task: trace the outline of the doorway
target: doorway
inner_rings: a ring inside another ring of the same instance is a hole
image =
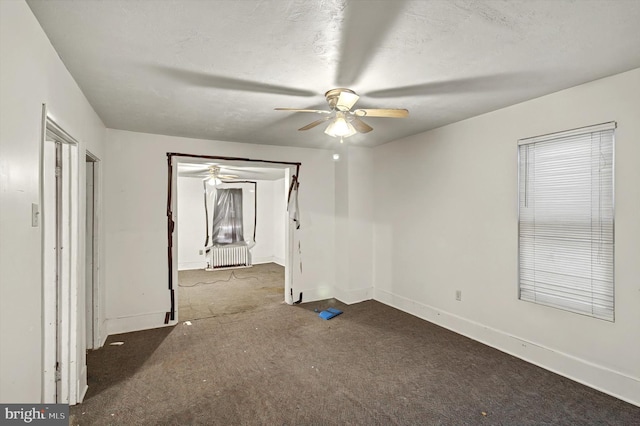
[[[78,379],[78,319],[73,313],[77,311],[78,301],[79,202],[78,143],[47,114],[46,106],[43,106],[43,130],[41,150],[41,178],[43,285],[43,371],[42,402],[47,403],[64,403],[73,404],[77,402],[79,390]]]
[[[180,231],[179,219],[181,214],[178,199],[180,195],[178,183],[179,170],[184,170],[185,165],[200,166],[215,162],[216,166],[229,168],[242,180],[257,180],[264,179],[263,173],[276,173],[282,186],[282,224],[279,228],[283,248],[280,263],[267,266],[256,265],[253,271],[249,269],[227,270],[215,270],[204,279],[197,278],[189,280],[186,285],[206,285],[234,281],[238,284],[247,285],[256,278],[254,272],[258,274],[282,275],[282,283],[277,291],[275,285],[263,289],[271,292],[270,297],[277,296],[280,302],[293,303],[292,290],[293,243],[295,226],[290,223],[286,210],[287,194],[291,179],[299,173],[300,163],[294,163],[253,160],[225,157],[195,156],[185,154],[168,154],[169,170],[168,224],[169,228],[169,271],[170,279],[169,286],[172,298],[173,317],[167,312],[167,322],[185,319],[177,314],[179,307],[179,293],[184,290],[185,298],[194,293],[193,289],[179,288],[178,263],[178,251],[182,248],[179,241]],[[202,221],[198,219],[202,234],[201,245],[189,251],[191,257],[189,261],[194,265],[199,263],[203,273],[207,263],[204,250],[206,224],[203,216]],[[203,181],[201,177],[199,181],[194,183],[194,192],[199,187],[202,192]],[[201,192],[198,200],[204,200]],[[192,232],[184,227],[183,232]],[[236,308],[232,308],[228,313],[232,313]],[[183,206],[185,214],[188,210]],[[204,210],[202,203],[199,208]],[[259,261],[256,263],[271,263]]]
[[[102,313],[101,307],[102,298],[99,278],[100,262],[99,250],[100,196],[99,192],[100,184],[100,166],[99,159],[87,150],[85,159],[86,175],[86,182],[85,239],[85,299],[86,349],[96,349],[102,346],[102,330],[100,329]]]

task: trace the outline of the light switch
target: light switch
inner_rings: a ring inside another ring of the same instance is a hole
[[[38,227],[39,225],[39,205],[34,203],[32,203],[32,227]]]

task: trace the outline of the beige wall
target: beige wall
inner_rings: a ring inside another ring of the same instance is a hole
[[[21,1],[0,1],[0,337],[0,403],[41,401],[42,377],[42,290],[41,227],[31,227],[31,203],[40,203],[40,156],[42,104],[46,104],[55,121],[79,142],[80,180],[80,218],[84,217],[85,148],[102,159],[105,128],[68,72],[25,2]],[[78,336],[78,376],[83,380],[85,334],[82,324],[82,329],[74,330]],[[79,258],[84,259],[84,226],[79,229]],[[79,288],[78,310],[84,314],[84,291]],[[79,276],[84,277],[84,266],[81,261]],[[83,384],[71,384],[83,388]]]
[[[640,284],[640,189],[640,68],[626,73],[593,82],[381,146],[375,149],[375,298],[627,400],[640,405]],[[617,120],[615,171],[616,210],[615,225],[615,323],[609,322],[522,301],[517,299],[517,139]],[[462,290],[462,302],[455,301],[455,290]]]
[[[373,295],[373,196],[373,150],[368,148],[349,146],[338,148],[340,159],[335,163],[336,183],[335,191],[336,197],[335,222],[336,248],[335,254],[336,270],[336,297],[346,303],[354,303],[371,299]]]

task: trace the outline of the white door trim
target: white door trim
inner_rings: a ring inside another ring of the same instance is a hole
[[[80,307],[78,303],[78,281],[81,266],[78,261],[80,244],[79,237],[79,170],[78,143],[56,123],[48,113],[46,105],[43,105],[42,134],[40,153],[40,194],[43,227],[41,228],[43,269],[42,276],[42,313],[43,318],[42,351],[43,372],[42,387],[42,402],[76,404],[78,397],[78,316]],[[51,164],[52,152],[54,160],[58,156],[59,163]],[[51,182],[56,180],[56,172],[60,177],[58,184]],[[56,198],[60,206],[56,209]]]
[[[103,342],[103,331],[101,326],[103,321],[103,313],[101,308],[103,295],[101,286],[100,275],[100,232],[101,210],[101,194],[100,190],[101,184],[101,166],[100,159],[89,151],[86,151],[86,156],[91,160],[85,162],[91,162],[93,170],[92,185],[93,189],[92,224],[92,247],[85,247],[88,252],[91,248],[92,256],[92,278],[91,283],[92,287],[91,308],[91,323],[87,322],[87,328],[92,328],[92,339],[88,338],[86,343],[87,349],[96,349],[100,348]]]

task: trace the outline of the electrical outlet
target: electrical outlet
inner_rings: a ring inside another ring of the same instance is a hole
[[[461,301],[462,299],[462,291],[460,290],[456,290],[455,297],[455,298],[457,301]]]
[[[204,253],[204,251],[203,250],[199,250],[199,255],[203,255]]]

